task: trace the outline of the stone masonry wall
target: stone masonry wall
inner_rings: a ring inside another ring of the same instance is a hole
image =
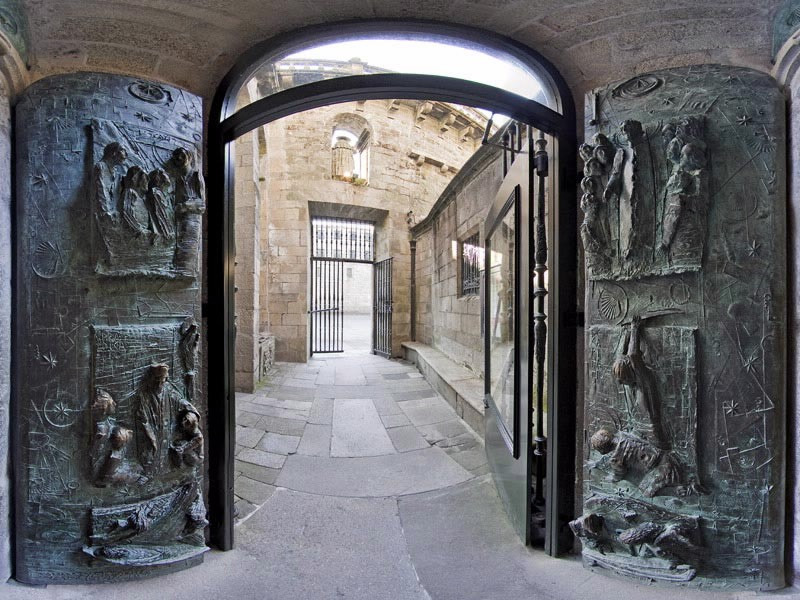
[[[368,101],[329,106],[284,118],[266,127],[266,196],[269,207],[268,229],[265,233],[269,249],[270,273],[268,284],[271,320],[266,324],[277,337],[276,360],[303,362],[308,356],[308,341],[309,201],[340,203],[362,208],[388,210],[387,216],[376,224],[375,260],[393,257],[393,354],[400,355],[402,341],[410,337],[410,254],[407,212],[423,217],[458,169],[478,147],[480,135],[467,137],[439,120],[421,117],[414,102]],[[371,130],[369,182],[366,186],[331,179],[331,134],[343,115],[356,115],[366,120]]]
[[[260,297],[261,287],[261,253],[260,249],[261,231],[261,195],[259,189],[259,161],[254,159],[258,154],[258,129],[237,139],[235,143],[236,174],[235,181],[235,220],[237,225],[235,270],[236,302],[236,368],[235,379],[236,389],[243,392],[252,392],[258,378],[258,340],[261,327]]]
[[[502,163],[498,152],[493,159],[480,161],[461,183],[452,188],[437,202],[438,212],[430,226],[419,233],[417,249],[417,273],[418,299],[417,340],[433,346],[447,355],[453,360],[483,376],[483,339],[481,333],[481,304],[479,295],[460,295],[459,242],[479,231],[481,241],[484,235],[484,221],[502,179]]]

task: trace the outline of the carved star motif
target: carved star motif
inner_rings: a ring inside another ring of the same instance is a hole
[[[181,117],[188,122],[193,122],[195,119],[194,115],[193,115],[189,113],[183,113],[182,112]]]
[[[737,415],[737,410],[738,412],[739,404],[737,400],[733,400],[723,402],[723,407],[725,414],[733,416]]]
[[[749,125],[752,121],[752,117],[746,114],[742,114],[742,115],[737,117],[736,120],[739,125],[745,126]]]
[[[136,112],[135,115],[139,119],[144,122],[151,122],[153,121],[153,117],[145,113],[140,112]]]
[[[51,369],[56,368],[58,361],[53,353],[50,352],[46,355],[42,355],[42,361]]]
[[[748,247],[748,255],[751,257],[755,257],[759,256],[760,244],[757,240],[753,239],[750,243]]]
[[[756,366],[758,362],[759,358],[757,354],[753,353],[749,358],[745,359],[744,364],[745,369],[750,373],[755,372]]]
[[[666,106],[670,106],[674,104],[676,99],[674,98],[676,97],[669,96],[671,97],[666,97],[662,99],[662,105]]]
[[[39,174],[35,174],[31,176],[32,186],[36,187],[43,186],[47,185],[49,181],[49,176],[43,172]]]

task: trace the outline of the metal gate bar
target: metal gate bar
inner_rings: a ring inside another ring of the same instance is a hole
[[[373,352],[388,359],[392,353],[392,271],[393,259],[389,258],[374,264],[374,324],[373,328],[374,336]]]
[[[343,352],[343,312],[342,308],[343,292],[343,260],[312,258],[310,324],[311,354],[318,353]]]

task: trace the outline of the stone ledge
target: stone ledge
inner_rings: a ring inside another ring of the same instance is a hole
[[[416,365],[418,369],[435,390],[455,409],[458,415],[480,436],[484,438],[484,381],[467,369],[457,364],[440,351],[430,346],[415,342],[402,342],[403,355],[406,360]]]

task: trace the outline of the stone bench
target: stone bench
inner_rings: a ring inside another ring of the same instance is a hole
[[[484,436],[484,381],[466,368],[459,365],[440,351],[430,346],[415,342],[402,342],[404,358],[415,365],[432,387],[450,403],[461,418],[482,437]]]

